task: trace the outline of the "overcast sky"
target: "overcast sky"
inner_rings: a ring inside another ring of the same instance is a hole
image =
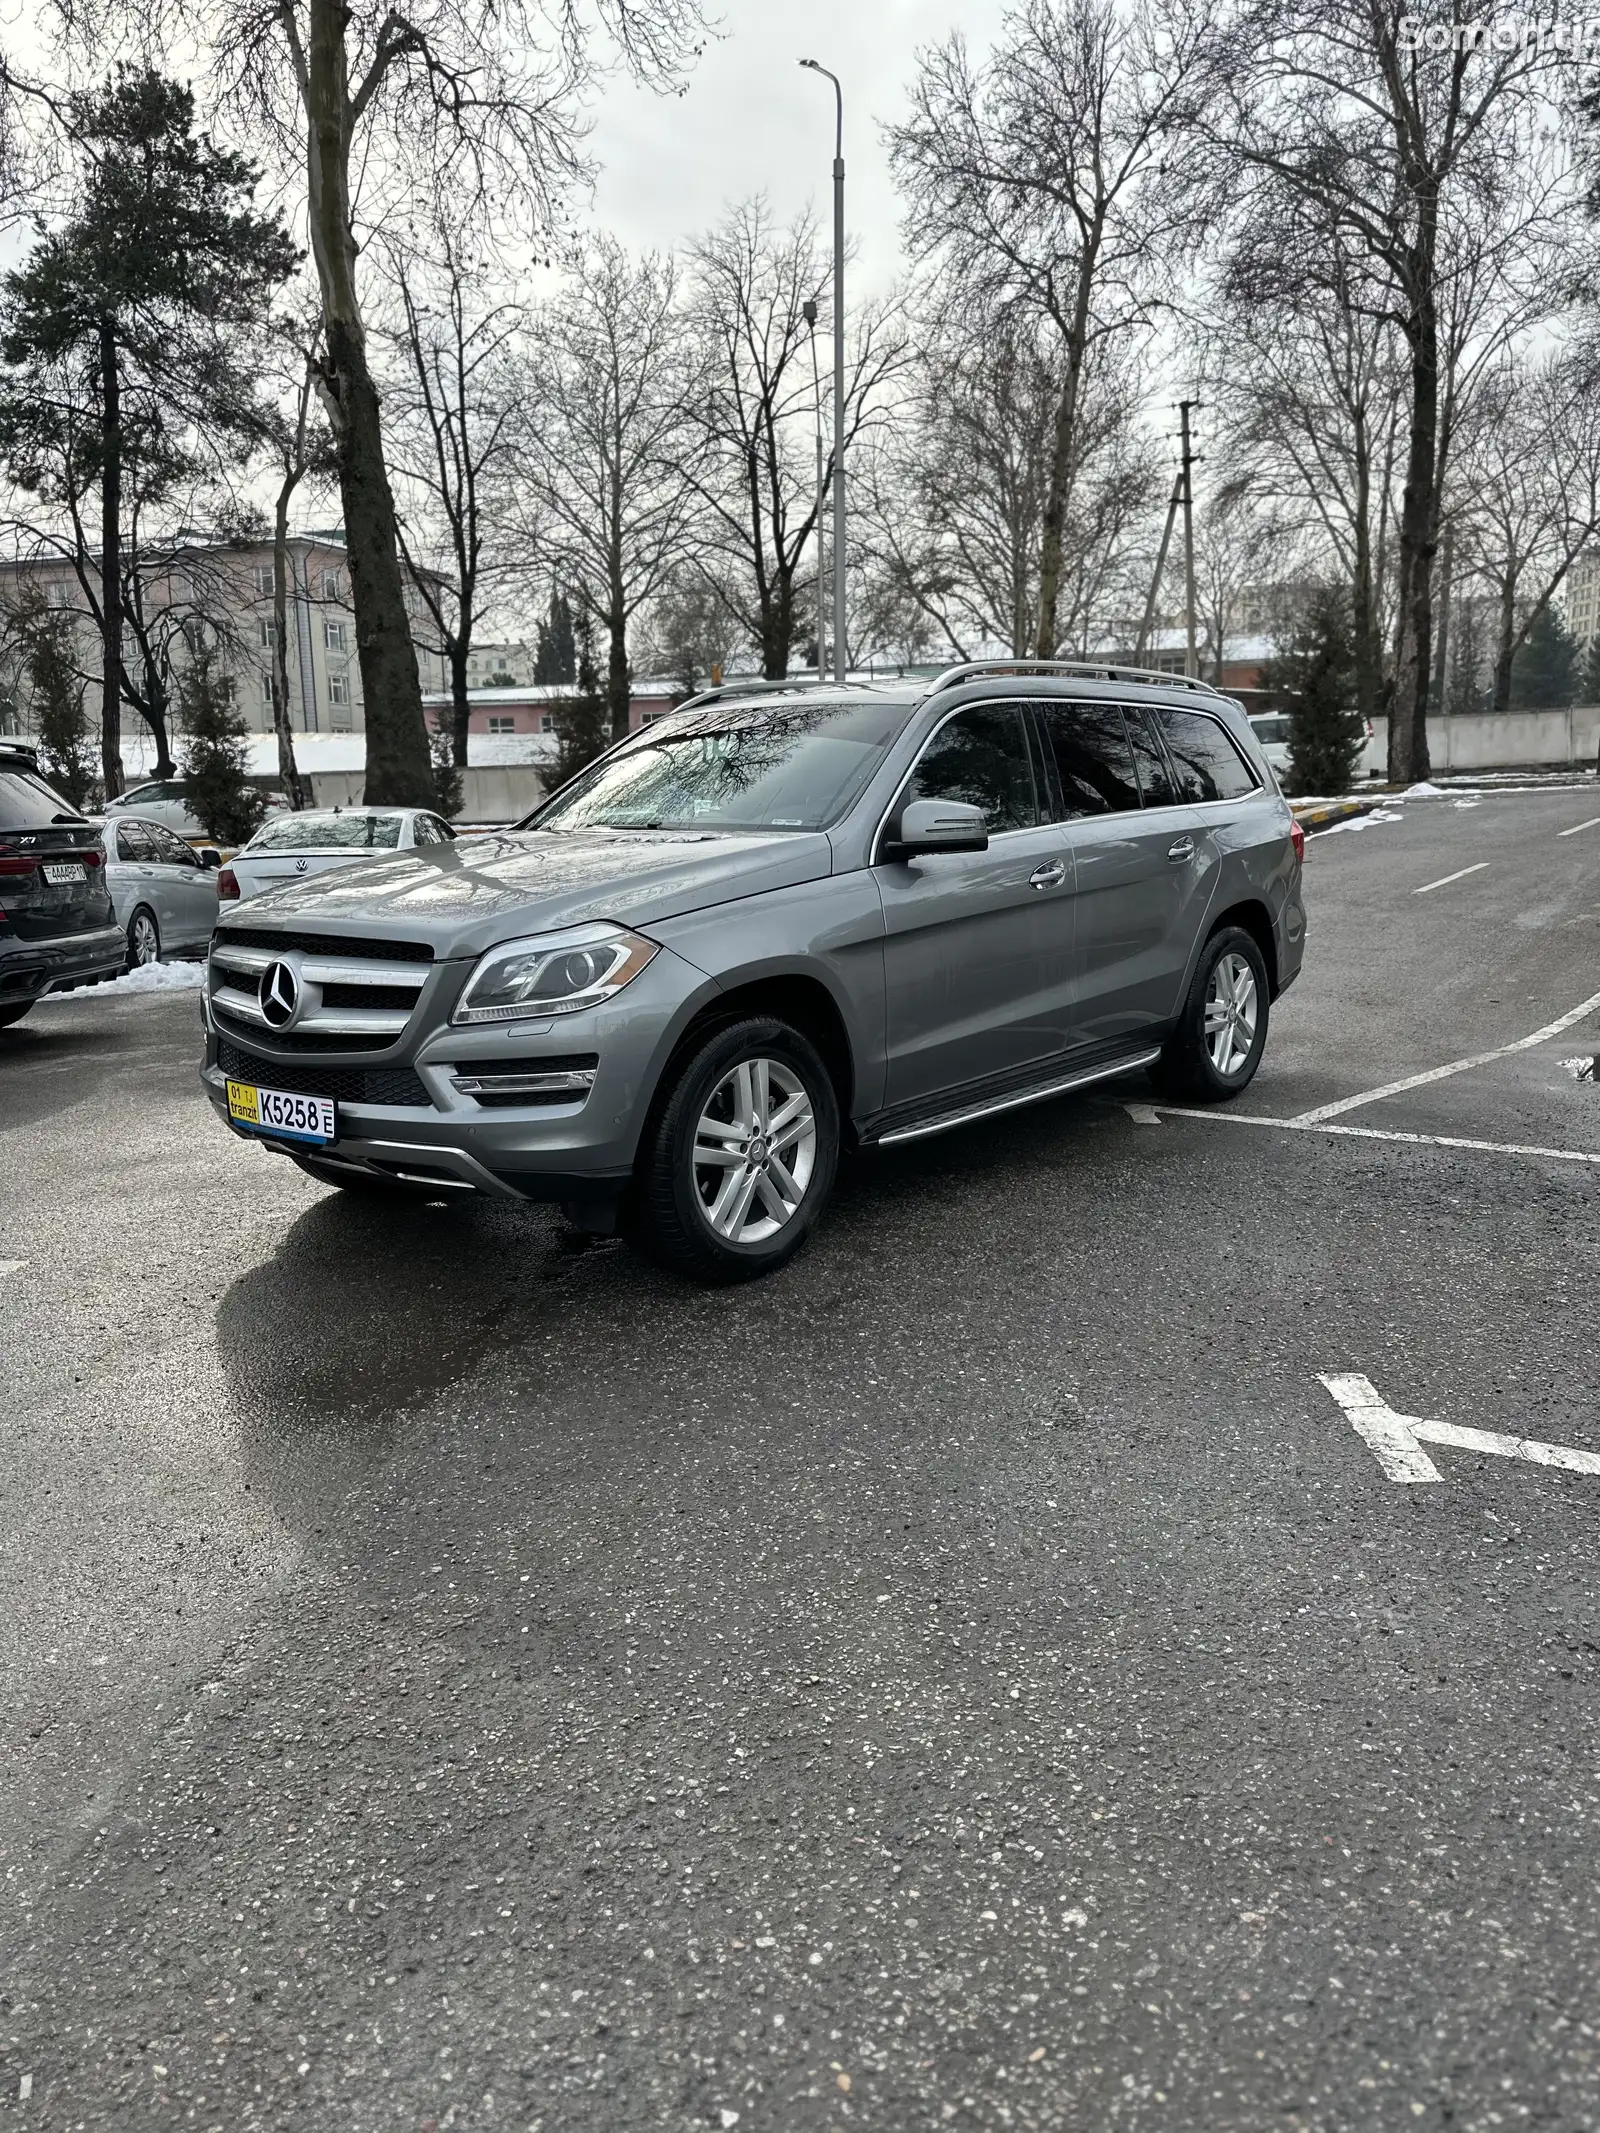
[[[898,205],[886,172],[881,125],[902,112],[916,50],[960,28],[979,51],[989,44],[1003,12],[1003,0],[811,0],[804,8],[778,0],[721,0],[721,36],[709,44],[681,97],[658,97],[628,85],[612,84],[597,111],[591,149],[602,166],[593,218],[632,245],[668,246],[712,223],[726,202],[763,190],[784,221],[811,200],[823,220],[830,214],[833,104],[831,84],[796,64],[805,55],[834,70],[844,85],[848,223],[864,285],[892,281],[900,263]]]

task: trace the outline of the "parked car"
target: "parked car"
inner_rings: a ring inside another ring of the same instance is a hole
[[[107,817],[129,814],[161,823],[186,839],[199,840],[209,835],[204,826],[191,810],[183,780],[149,780],[136,786],[106,804],[104,812]],[[269,818],[288,809],[288,802],[281,793],[271,792],[265,797]]]
[[[113,909],[126,938],[128,968],[164,959],[203,953],[217,919],[220,854],[214,847],[195,848],[163,823],[124,813],[106,816],[100,823]]]
[[[312,810],[275,815],[236,853],[220,877],[223,900],[252,898],[268,888],[310,875],[425,847],[452,843],[456,833],[444,818],[427,809],[359,807]]]
[[[40,776],[36,751],[21,743],[0,739],[0,1029],[13,1025],[46,992],[116,974],[122,967],[126,943],[113,913],[102,850],[93,825]]]
[[[428,846],[270,891],[222,918],[209,957],[203,1083],[221,1118],[338,1186],[472,1190],[513,1200],[555,1200],[590,1231],[624,1230],[665,1263],[702,1280],[738,1279],[782,1264],[826,1206],[842,1144],[887,1148],[1141,1067],[1192,1099],[1227,1099],[1250,1083],[1267,1037],[1269,1005],[1297,975],[1303,954],[1302,839],[1240,707],[1203,684],[1061,662],[960,665],[927,684],[717,688],[619,743],[509,834]]]
[[[1288,774],[1290,761],[1290,722],[1286,713],[1250,713],[1249,720],[1251,727],[1272,770],[1280,781]]]

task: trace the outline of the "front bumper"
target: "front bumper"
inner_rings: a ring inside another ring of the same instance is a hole
[[[422,995],[416,1017],[425,1027],[382,1054],[278,1053],[235,1026],[222,1027],[204,1002],[208,1045],[201,1079],[220,1118],[227,1120],[226,1079],[248,1076],[264,1088],[331,1096],[337,1105],[337,1139],[324,1146],[293,1144],[254,1132],[242,1135],[324,1168],[476,1192],[509,1201],[559,1202],[602,1227],[631,1180],[645,1113],[678,1031],[715,985],[664,947],[641,975],[608,1005],[583,1013],[502,1027],[456,1028],[445,1021],[467,969],[461,965],[448,981],[443,968]],[[548,1062],[553,1069],[577,1056],[594,1065],[588,1092],[537,1103],[483,1103],[455,1083]],[[368,1102],[362,1089],[414,1077],[415,1102]],[[231,1069],[218,1061],[224,1045]]]
[[[120,974],[127,960],[127,943],[120,927],[114,924],[87,932],[38,941],[0,938],[0,1003],[9,1005],[72,985],[95,981]]]

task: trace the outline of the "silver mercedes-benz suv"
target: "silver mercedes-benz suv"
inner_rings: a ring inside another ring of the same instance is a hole
[[[1192,1100],[1234,1096],[1257,1070],[1273,1001],[1298,973],[1304,944],[1300,835],[1240,706],[1203,685],[1112,667],[1022,661],[956,666],[930,683],[737,685],[707,692],[617,745],[510,833],[435,845],[270,891],[225,918],[213,938],[207,982],[205,1084],[221,1117],[333,1185],[459,1190],[558,1203],[581,1229],[625,1233],[687,1275],[723,1281],[771,1270],[793,1254],[826,1206],[841,1148],[905,1142],[1140,1067]]]

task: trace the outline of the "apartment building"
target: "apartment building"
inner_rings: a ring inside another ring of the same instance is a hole
[[[137,675],[149,656],[176,672],[196,631],[204,629],[233,681],[238,708],[252,732],[272,730],[273,556],[270,542],[220,542],[198,535],[169,545],[139,582],[141,613],[125,637],[125,662]],[[298,733],[361,733],[365,723],[347,557],[342,535],[336,528],[295,534],[288,542],[288,688],[291,722]],[[11,607],[31,588],[52,605],[80,613],[80,659],[85,674],[99,678],[99,638],[80,584],[66,560],[39,556],[0,561],[0,609]],[[443,660],[429,645],[426,609],[413,589],[408,598],[423,690],[436,691],[448,684]],[[123,731],[132,734],[145,730],[135,707],[124,706]],[[23,727],[28,724],[26,692],[12,680]]]

